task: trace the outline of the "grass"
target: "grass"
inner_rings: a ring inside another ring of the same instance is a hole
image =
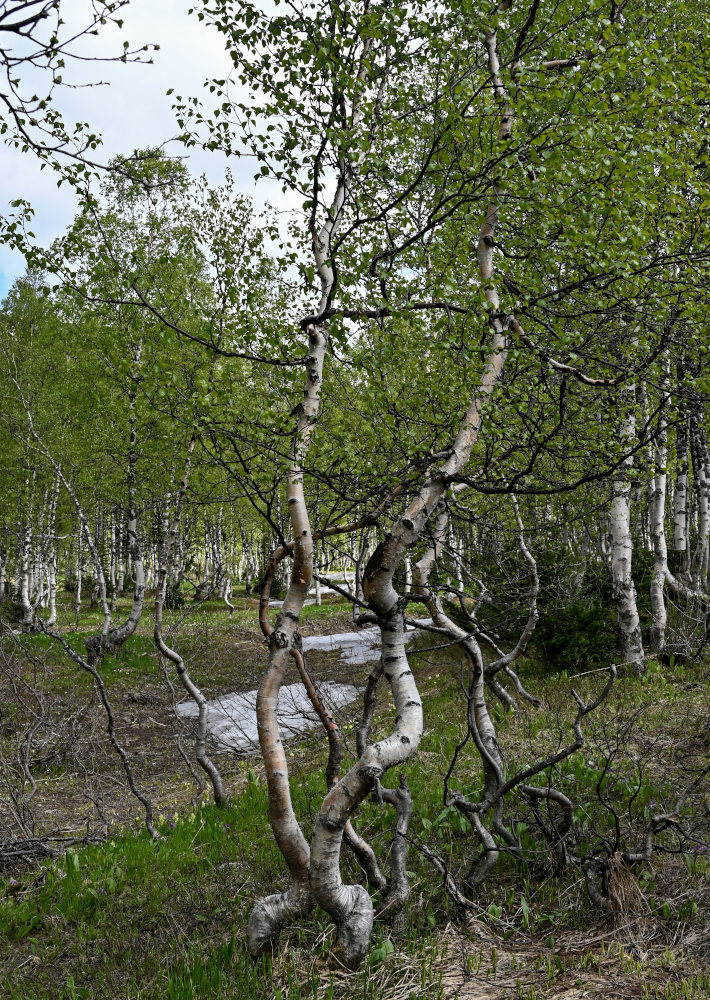
[[[141,780],[149,781],[163,839],[154,844],[140,828],[135,804],[128,799],[112,819],[105,842],[70,850],[60,859],[0,880],[0,996],[13,1000],[70,1000],[99,997],[141,1000],[244,997],[262,1000],[412,1000],[491,995],[550,998],[582,982],[589,993],[602,972],[608,986],[617,975],[634,983],[635,996],[656,1000],[707,996],[707,970],[692,956],[708,938],[710,870],[702,852],[655,859],[639,876],[656,945],[635,958],[623,934],[590,909],[583,882],[575,871],[556,872],[546,847],[517,798],[507,807],[526,851],[522,862],[504,854],[491,880],[477,893],[478,918],[463,922],[442,890],[441,879],[413,849],[409,858],[413,889],[406,936],[392,943],[386,927],[376,926],[369,961],[355,975],[341,970],[332,954],[332,926],[322,913],[285,935],[283,952],[253,964],[246,953],[243,927],[256,897],[286,887],[285,868],[268,829],[265,789],[258,762],[220,757],[233,803],[227,810],[189,800],[195,788],[165,737],[166,715],[158,712],[167,695],[149,635],[139,634],[102,666],[125,738],[137,738],[131,749]],[[708,690],[696,669],[651,663],[645,678],[620,677],[605,711],[586,725],[588,741],[582,753],[561,765],[555,780],[575,801],[579,850],[588,849],[615,824],[595,793],[601,770],[606,766],[605,789],[623,804],[620,820],[625,837],[636,837],[654,808],[674,793],[684,775],[677,753],[695,745],[699,759],[708,752],[702,740]],[[462,734],[465,705],[454,660],[419,648],[412,657],[424,701],[426,730],[416,761],[406,770],[415,805],[411,838],[431,844],[461,880],[477,852],[468,822],[441,801],[441,780]],[[575,678],[546,672],[532,660],[523,669],[525,684],[543,698],[543,709],[495,710],[498,733],[510,771],[569,738],[574,709],[569,684],[588,698],[603,685],[602,673]],[[180,638],[196,673],[208,677],[211,688],[247,680],[253,665],[235,663],[233,639],[249,643],[245,661],[262,647],[236,616],[254,612],[245,607],[232,616],[206,602],[194,634]],[[294,805],[307,837],[324,792],[324,752],[318,732],[289,747]],[[44,678],[49,690],[74,707],[92,696],[90,685],[40,635],[26,640],[35,655],[52,667]],[[386,859],[393,823],[393,812],[366,801],[355,824]],[[56,783],[66,811],[81,779],[74,763],[57,760],[47,775],[36,775],[43,795]],[[476,754],[465,751],[451,782],[469,797],[481,791]],[[341,605],[308,606],[310,628],[339,631],[345,618]],[[374,735],[391,731],[393,715],[384,696],[378,708]],[[0,744],[8,749],[20,723],[4,712]],[[100,776],[110,776],[115,763],[104,747],[92,764]],[[675,945],[664,964],[657,963],[658,949],[678,939],[689,942],[686,955]],[[152,699],[144,705],[124,698],[136,690]],[[344,857],[345,880],[358,878],[349,858]],[[346,740],[352,738],[353,717],[343,718]],[[76,641],[95,624],[86,616]],[[605,940],[614,938],[625,947],[604,948]]]

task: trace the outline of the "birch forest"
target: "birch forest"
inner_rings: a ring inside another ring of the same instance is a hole
[[[153,39],[121,40],[129,0],[93,0],[83,13],[65,0],[0,1],[0,131],[7,150],[48,174],[73,200],[73,221],[44,241],[33,204],[3,181],[0,242],[23,260],[0,303],[0,993],[10,1000],[505,1000],[699,999],[710,995],[710,97],[709,1],[196,0],[189,22],[226,52],[232,75],[187,93],[177,68],[170,96],[177,140],[133,148],[128,113],[123,153],[108,156],[93,123],[75,123],[61,108],[78,62],[99,82],[106,64],[123,63],[126,77],[151,61]],[[219,184],[191,169],[196,154],[228,164]]]

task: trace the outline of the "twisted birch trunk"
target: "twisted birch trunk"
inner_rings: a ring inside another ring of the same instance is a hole
[[[428,478],[385,538],[375,550],[366,567],[363,584],[364,597],[380,623],[383,670],[392,690],[397,720],[393,734],[367,748],[359,760],[326,797],[315,821],[311,849],[311,887],[316,901],[334,917],[346,963],[357,966],[367,951],[374,913],[369,894],[360,886],[344,885],[340,877],[339,860],[343,829],[351,815],[386,770],[407,760],[415,751],[421,738],[423,723],[421,700],[405,652],[403,607],[393,584],[393,577],[408,550],[415,544],[447,489],[450,478],[461,472],[479,435],[483,402],[490,396],[500,377],[507,353],[507,340],[502,320],[498,313],[499,299],[496,289],[488,284],[485,296],[493,304],[491,325],[493,330],[491,349],[476,392],[466,411],[448,458]],[[479,262],[483,279],[488,283],[492,276],[492,238],[497,218],[496,205],[489,205],[479,244]]]
[[[479,236],[477,255],[480,278],[489,307],[491,346],[478,387],[466,410],[448,458],[430,475],[371,557],[364,573],[363,594],[380,625],[383,671],[390,685],[395,707],[396,723],[391,735],[367,747],[358,761],[327,795],[316,818],[311,843],[311,887],[316,901],[334,918],[344,961],[355,968],[367,952],[374,914],[371,898],[362,886],[342,883],[339,861],[344,827],[353,813],[385,771],[407,760],[416,751],[424,728],[421,701],[405,652],[403,608],[392,579],[407,552],[416,543],[444,494],[451,478],[463,470],[480,432],[482,404],[490,396],[501,375],[507,352],[506,323],[501,315],[499,294],[493,282],[495,233],[498,221],[498,187],[494,185],[495,200],[489,202]],[[500,76],[496,32],[487,32],[485,42],[494,96],[503,106],[498,135],[499,142],[509,139],[514,115]]]
[[[310,849],[296,818],[291,801],[286,758],[277,720],[278,695],[294,644],[301,640],[297,632],[299,619],[313,576],[313,537],[305,499],[303,476],[314,424],[318,416],[325,355],[328,342],[328,326],[317,319],[326,313],[335,287],[335,274],[331,258],[335,238],[343,221],[343,214],[349,199],[353,177],[359,163],[358,156],[350,161],[343,157],[338,164],[340,168],[334,196],[325,221],[318,231],[312,231],[314,261],[321,292],[317,314],[301,324],[308,332],[309,347],[302,401],[295,407],[296,425],[292,440],[287,482],[288,515],[293,539],[293,567],[284,603],[269,639],[269,662],[258,691],[256,708],[259,739],[266,770],[270,821],[275,838],[291,874],[293,884],[286,892],[265,897],[257,902],[249,918],[247,938],[251,955],[259,955],[276,941],[284,927],[312,909],[314,904],[309,868],[311,857]],[[358,87],[351,109],[351,129],[355,132],[363,119],[362,100],[372,39],[363,40],[357,76]]]
[[[269,662],[258,690],[256,708],[259,739],[266,770],[270,821],[274,836],[291,874],[292,884],[288,891],[260,899],[251,912],[247,930],[249,952],[254,956],[261,954],[278,938],[283,928],[313,908],[314,903],[309,884],[310,849],[295,815],[291,801],[286,757],[277,718],[279,692],[296,637],[299,618],[312,580],[313,568],[313,538],[304,494],[303,471],[310,444],[313,425],[318,415],[324,362],[328,339],[326,324],[311,324],[308,328],[309,353],[306,362],[306,376],[302,400],[295,409],[296,423],[287,478],[287,504],[293,543],[293,564],[288,589],[269,641]],[[329,261],[331,242],[337,232],[350,183],[347,171],[341,175],[328,219],[314,239],[314,254],[321,287],[318,316],[325,312],[334,282],[334,273]]]
[[[366,567],[363,584],[364,598],[379,620],[384,673],[392,692],[397,720],[393,734],[368,747],[360,759],[326,797],[315,821],[311,849],[311,886],[315,899],[334,919],[346,963],[355,967],[361,961],[368,948],[374,913],[369,894],[360,886],[345,886],[340,878],[339,861],[343,829],[351,815],[386,770],[407,760],[415,751],[421,738],[423,723],[421,701],[405,652],[403,608],[393,584],[393,577],[406,553],[419,538],[428,520],[444,495],[451,477],[461,472],[469,458],[480,431],[482,407],[500,378],[507,352],[507,340],[502,320],[498,313],[499,300],[496,290],[489,284],[485,295],[493,304],[491,325],[493,330],[491,349],[477,390],[466,411],[449,456],[425,482],[384,540],[375,550]],[[496,207],[490,205],[481,232],[479,255],[482,276],[488,283],[492,275],[492,238],[497,218]]]
[[[309,328],[309,353],[303,401],[299,404],[287,483],[287,496],[293,543],[293,566],[287,593],[269,640],[269,662],[258,690],[256,706],[258,734],[266,771],[270,822],[277,843],[291,874],[292,884],[288,891],[259,899],[250,915],[247,932],[249,952],[254,956],[261,954],[277,941],[282,929],[312,909],[314,904],[309,884],[310,850],[297,819],[291,802],[287,762],[277,717],[279,692],[297,635],[298,622],[312,580],[313,564],[313,542],[303,486],[303,467],[309,447],[313,424],[318,414],[323,365],[327,343],[327,330],[323,325]],[[321,280],[323,291],[319,313],[325,308],[333,277],[322,250]],[[325,245],[327,233],[320,237]]]

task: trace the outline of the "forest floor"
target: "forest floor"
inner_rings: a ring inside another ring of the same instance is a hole
[[[510,805],[510,818],[526,850],[524,862],[505,855],[466,915],[457,910],[442,888],[442,879],[415,847],[424,842],[442,857],[461,886],[477,852],[468,823],[442,803],[442,780],[466,726],[458,660],[426,635],[410,650],[425,706],[425,736],[407,774],[415,805],[408,864],[413,888],[404,936],[394,939],[386,926],[376,924],[369,960],[355,973],[342,968],[332,948],[333,929],[322,913],[284,935],[280,954],[253,964],[246,954],[244,928],[255,898],[286,886],[285,868],[269,833],[262,767],[258,757],[215,752],[230,799],[227,809],[215,808],[195,769],[190,724],[177,715],[178,683],[157,660],[147,624],[115,658],[106,657],[101,668],[116,718],[116,733],[130,756],[138,785],[151,798],[162,838],[154,844],[143,829],[140,804],[128,794],[92,681],[47,636],[5,637],[0,642],[0,799],[19,811],[30,790],[17,763],[31,710],[42,700],[46,720],[34,738],[32,811],[35,837],[73,838],[75,844],[53,858],[37,852],[22,859],[0,854],[0,997],[16,1000],[251,998],[262,1000],[443,1000],[489,998],[569,1000],[607,996],[665,1000],[710,997],[710,866],[702,843],[687,843],[637,870],[621,906],[595,911],[578,868],[559,871],[519,800]],[[637,843],[649,815],[670,800],[710,758],[710,682],[706,668],[651,662],[645,678],[620,675],[603,710],[586,725],[584,750],[560,766],[555,778],[573,790],[581,850],[618,837],[621,850]],[[207,697],[256,688],[266,653],[255,623],[257,602],[242,595],[231,618],[218,602],[207,602],[186,619],[174,611],[166,624],[176,624],[174,641]],[[604,685],[604,670],[549,673],[532,656],[520,671],[526,685],[543,700],[539,710],[523,703],[513,714],[494,708],[497,731],[511,769],[569,740],[575,709],[569,686],[591,699]],[[325,753],[319,731],[288,743],[295,807],[307,836],[323,795]],[[349,610],[334,600],[305,609],[302,631],[305,636],[353,631]],[[392,811],[366,801],[356,823],[386,861],[393,828]],[[343,664],[335,652],[308,656],[315,677],[362,685],[369,666]],[[710,839],[710,798],[704,785],[682,820],[700,841]],[[83,613],[77,627],[64,607],[61,630],[77,650],[100,623],[97,612]],[[459,758],[454,785],[473,796],[480,787],[476,756],[465,749]],[[394,718],[383,691],[376,718],[374,736],[390,731]],[[339,718],[349,752],[358,709],[356,703]],[[17,837],[8,807],[0,809],[0,844]],[[349,857],[344,857],[345,878],[359,878]],[[118,603],[117,621],[128,607],[127,597]]]

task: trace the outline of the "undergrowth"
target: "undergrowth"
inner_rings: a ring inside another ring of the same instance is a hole
[[[447,997],[441,940],[446,926],[466,924],[443,890],[442,879],[412,846],[408,863],[413,888],[405,937],[393,942],[386,927],[377,924],[368,961],[358,973],[345,976],[331,955],[332,926],[322,913],[285,935],[280,955],[254,963],[246,954],[244,927],[255,898],[287,886],[283,862],[268,829],[266,791],[258,762],[243,762],[230,807],[221,810],[205,802],[194,808],[158,815],[161,840],[154,844],[139,826],[110,834],[104,843],[70,848],[62,857],[0,880],[0,995],[11,1000],[71,1000],[100,997],[140,1000],[190,1000],[197,997],[272,1000],[387,1000],[389,996],[425,1000]],[[587,719],[584,750],[561,764],[551,779],[575,801],[576,852],[593,852],[604,837],[614,839],[616,824],[630,847],[653,811],[671,801],[683,776],[678,750],[702,734],[706,695],[697,668],[651,662],[645,678],[619,677],[603,717]],[[583,935],[599,916],[591,909],[579,870],[558,871],[521,798],[513,798],[507,813],[524,849],[523,861],[504,852],[494,874],[474,897],[476,921],[488,943],[482,951],[462,950],[465,974],[497,976],[495,950],[532,945],[552,963],[535,969],[533,985],[511,965],[510,996],[546,996],[544,983],[587,974],[580,957],[557,966],[554,958],[568,935]],[[413,845],[424,842],[444,859],[460,883],[479,852],[468,822],[442,799],[442,782],[454,750],[464,734],[465,703],[457,664],[444,652],[429,653],[423,638],[411,658],[421,680],[426,730],[416,761],[406,770],[415,806],[410,832]],[[603,671],[571,679],[565,669],[552,674],[533,658],[520,668],[526,682],[544,700],[541,710],[522,705],[515,713],[493,710],[509,774],[536,755],[569,740],[575,709],[570,693],[572,683],[585,699],[603,686]],[[704,851],[687,846],[677,854],[641,867],[639,880],[658,939],[694,933],[707,926],[710,870]],[[289,746],[294,805],[307,837],[325,791],[323,744],[317,733]],[[137,636],[104,672],[111,687],[136,682],[157,668],[147,636]],[[663,986],[642,961],[647,1000],[706,996],[708,979],[681,966]],[[357,815],[356,826],[386,858],[392,834],[393,812],[367,801]],[[471,799],[482,791],[476,752],[464,751],[450,781]],[[391,731],[392,713],[383,698],[372,735]],[[351,859],[344,855],[344,878],[359,878]],[[353,741],[354,716],[344,724],[346,746]],[[47,638],[35,635],[33,647],[47,651]],[[610,799],[621,803],[616,816],[603,804]],[[314,617],[326,617],[330,610],[308,609]]]

